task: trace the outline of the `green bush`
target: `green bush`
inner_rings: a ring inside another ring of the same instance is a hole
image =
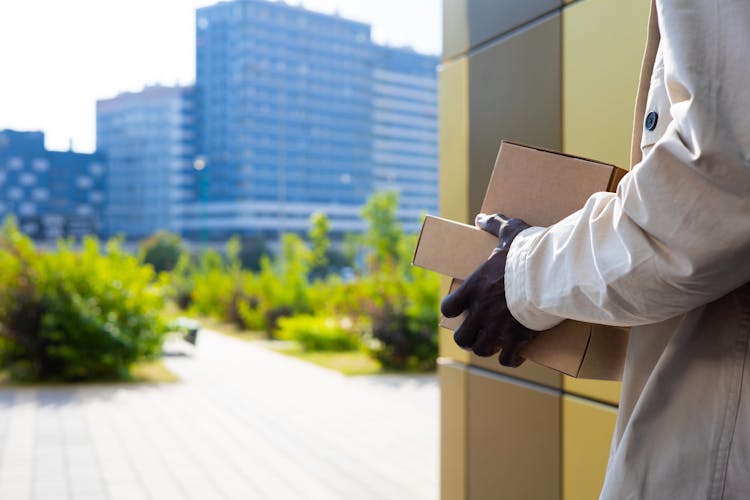
[[[365,243],[364,250],[369,266],[368,289],[366,293],[372,321],[372,327],[366,342],[369,351],[384,367],[401,370],[429,370],[434,369],[438,352],[438,321],[439,279],[436,274],[411,266],[411,256],[417,241],[416,236],[404,236],[396,217],[398,197],[392,193],[380,193],[373,196],[363,210],[363,216],[368,223],[368,230],[363,239]]]
[[[184,243],[178,235],[164,231],[159,231],[140,243],[139,249],[142,262],[152,265],[156,272],[171,271],[176,267],[181,256],[186,251]]]
[[[221,269],[214,269],[206,271],[199,271],[194,278],[194,286],[190,298],[191,305],[190,308],[191,312],[206,316],[210,316],[222,319],[226,319],[226,315],[233,293],[233,288],[234,284],[231,276]]]
[[[343,254],[334,259],[329,239],[329,220],[322,214],[312,215],[308,245],[297,235],[284,234],[278,256],[261,256],[258,272],[250,272],[244,268],[241,239],[235,237],[228,241],[224,258],[216,251],[205,252],[197,269],[190,274],[192,311],[234,322],[242,328],[265,331],[270,339],[276,336],[297,340],[309,349],[328,349],[340,339],[366,345],[366,350],[387,368],[411,370],[434,369],[437,353],[439,279],[436,275],[411,266],[411,256],[417,238],[403,234],[396,216],[399,197],[393,193],[380,193],[373,196],[362,212],[369,229],[364,235],[349,235],[342,246]],[[357,273],[345,279],[331,272],[339,265],[357,262]],[[357,328],[331,327],[330,318],[350,318]],[[181,271],[173,273],[173,290],[180,279]]]
[[[416,268],[409,281],[403,284],[403,288],[387,300],[384,305],[373,311],[371,336],[367,345],[372,356],[381,362],[384,367],[400,370],[420,371],[431,370],[435,368],[438,351],[438,340],[437,335],[438,325],[437,306],[439,298],[439,278],[435,275]]]
[[[304,351],[348,351],[357,350],[360,346],[360,338],[350,318],[338,318],[322,316],[298,315],[299,316],[280,318],[278,324],[278,335],[279,339],[297,341],[302,347]]]
[[[151,266],[142,266],[136,258],[125,253],[114,240],[109,243],[105,253],[101,253],[96,239],[85,239],[81,251],[74,251],[70,243],[60,242],[55,252],[37,251],[27,237],[22,235],[11,220],[3,226],[0,237],[0,355],[3,365],[19,378],[77,380],[127,377],[130,366],[139,360],[159,355],[165,329],[160,313],[164,305],[161,284],[154,280],[155,274]]]
[[[195,288],[195,280],[193,267],[190,255],[186,252],[179,257],[176,265],[168,278],[170,286],[171,297],[179,308],[181,310],[186,310],[191,306],[193,289]]]
[[[244,237],[240,242],[240,247],[238,255],[243,269],[247,269],[256,272],[260,270],[260,262],[262,257],[271,255],[271,252],[268,247],[266,239],[262,236],[258,235]]]
[[[280,253],[273,261],[267,257],[261,258],[260,272],[252,278],[245,280],[244,292],[246,299],[238,308],[239,316],[248,328],[262,324],[269,339],[275,336],[279,319],[286,317],[310,312],[309,284],[307,278],[310,265],[310,254],[299,235],[287,234],[282,237],[282,247]]]
[[[308,283],[309,253],[300,237],[295,235],[284,235],[281,252],[274,260],[264,255],[260,260],[260,270],[257,274],[242,269],[241,243],[238,237],[231,238],[226,246],[225,259],[215,250],[204,251],[199,268],[192,277],[191,311],[198,314],[210,316],[233,323],[241,328],[266,332],[269,337],[273,337],[279,318],[309,312]]]

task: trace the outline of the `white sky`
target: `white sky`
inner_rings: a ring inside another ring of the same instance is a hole
[[[66,149],[71,138],[76,151],[91,152],[95,147],[95,100],[113,96],[122,91],[138,91],[146,84],[193,83],[195,69],[194,12],[197,7],[215,4],[217,0],[0,0],[0,129],[41,130],[46,131],[46,144],[49,149]],[[287,3],[326,13],[337,12],[343,17],[371,23],[374,41],[390,45],[409,46],[419,51],[436,55],[440,53],[442,23],[441,0],[291,0]]]

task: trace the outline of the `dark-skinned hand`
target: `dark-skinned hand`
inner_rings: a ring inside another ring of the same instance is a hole
[[[520,219],[508,218],[501,214],[490,215],[478,214],[474,225],[499,237],[499,242],[488,260],[478,267],[457,290],[445,297],[441,305],[441,313],[447,317],[456,317],[467,311],[465,321],[454,331],[454,340],[462,348],[471,351],[480,356],[491,356],[501,351],[498,362],[505,366],[518,367],[524,360],[519,351],[534,338],[538,332],[526,328],[513,317],[508,309],[505,294],[505,268],[507,256],[512,242],[519,233],[530,226]]]

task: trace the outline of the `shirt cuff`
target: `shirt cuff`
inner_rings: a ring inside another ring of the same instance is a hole
[[[562,322],[564,318],[549,314],[539,309],[530,301],[527,289],[527,255],[545,232],[547,228],[537,227],[531,227],[518,234],[512,243],[506,260],[505,277],[505,286],[506,302],[511,315],[523,325],[530,329],[538,331],[546,330]]]

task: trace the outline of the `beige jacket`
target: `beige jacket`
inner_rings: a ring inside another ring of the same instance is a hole
[[[636,115],[632,171],[622,179],[616,194],[602,192],[591,197],[581,210],[550,228],[531,228],[520,235],[511,246],[506,271],[506,290],[511,313],[529,328],[546,329],[565,318],[632,327],[624,375],[620,407],[602,499],[750,499],[750,367],[748,349],[750,330],[750,263],[750,0],[655,0],[652,10],[652,19]]]

